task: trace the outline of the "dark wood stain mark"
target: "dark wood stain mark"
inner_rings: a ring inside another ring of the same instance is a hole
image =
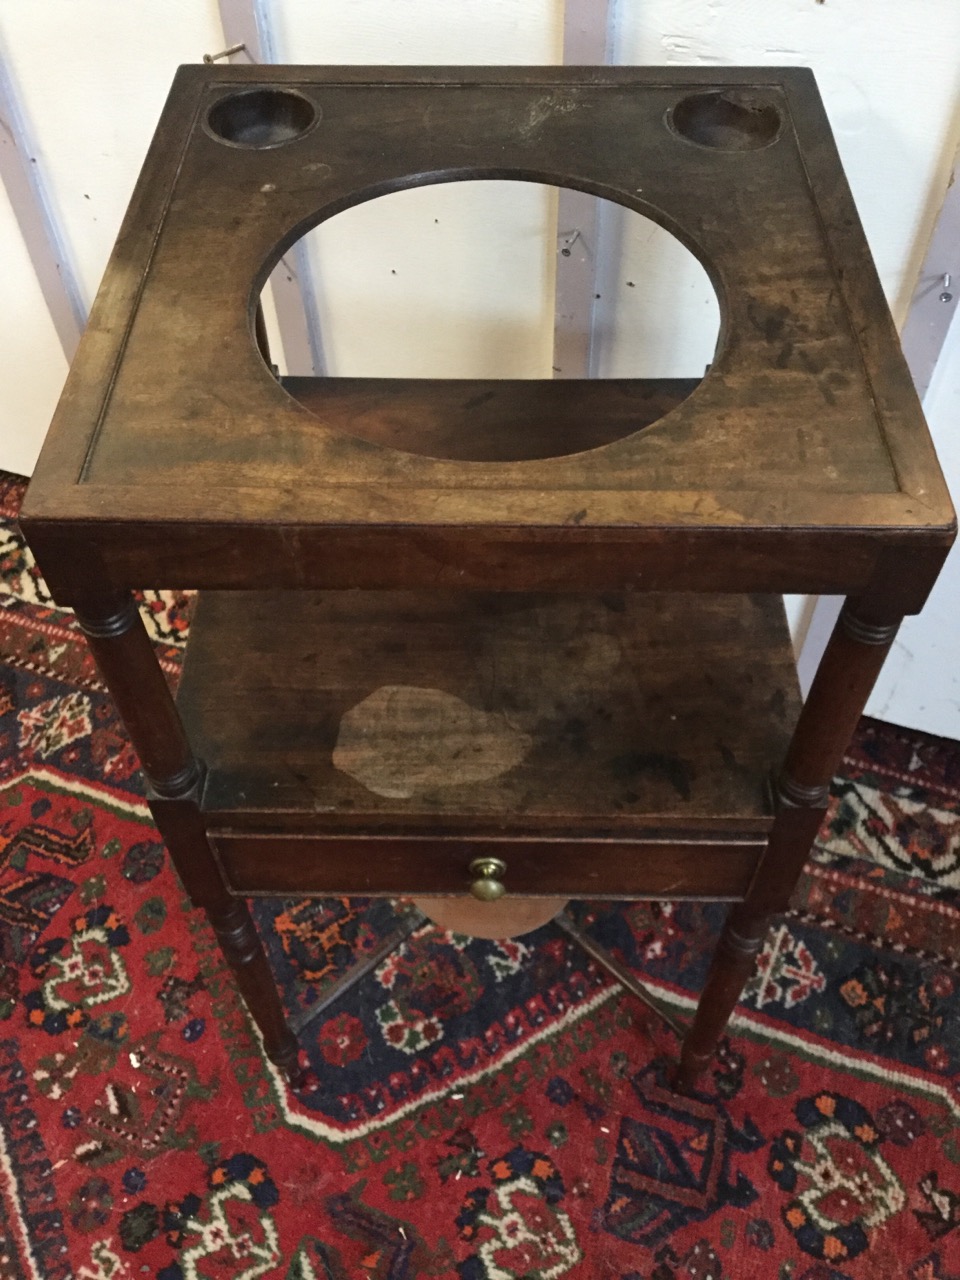
[[[647,753],[632,751],[616,757],[610,762],[614,774],[621,779],[630,779],[645,775],[653,779],[662,779],[670,784],[681,799],[689,800],[691,793],[691,785],[696,773],[691,762],[678,757],[665,755],[661,753]]]

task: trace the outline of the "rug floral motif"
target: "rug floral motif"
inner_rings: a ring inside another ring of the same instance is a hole
[[[144,805],[136,761],[69,614],[55,607],[12,525],[22,486],[14,477],[0,483],[0,915],[0,1277],[4,1280],[254,1280],[403,1280],[429,1276],[486,1280],[740,1280],[959,1280],[960,1265],[960,746],[865,720],[837,779],[827,820],[789,912],[776,922],[719,1056],[696,1096],[681,1099],[668,1087],[676,1040],[551,925],[511,942],[479,942],[425,926],[346,995],[310,1019],[330,983],[402,921],[406,904],[354,899],[258,902],[256,916],[290,1015],[302,1019],[306,1086],[292,1094],[268,1064],[203,918],[189,909]],[[580,922],[683,1015],[693,1008],[724,911],[708,903],[575,904]],[[154,592],[141,605],[164,668],[175,680],[190,615],[186,595]]]

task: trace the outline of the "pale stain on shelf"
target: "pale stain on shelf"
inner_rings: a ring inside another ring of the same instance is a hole
[[[532,747],[532,737],[515,729],[501,712],[485,712],[442,690],[403,685],[383,685],[347,711],[342,718],[332,759],[334,766],[374,793],[391,799],[409,799],[418,792],[488,781],[519,765]]]

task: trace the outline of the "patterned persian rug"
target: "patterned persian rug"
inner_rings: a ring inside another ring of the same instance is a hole
[[[960,1265],[960,746],[865,721],[845,762],[826,824],[789,913],[778,921],[722,1052],[697,1097],[680,1099],[665,1087],[675,1041],[551,925],[512,943],[476,942],[427,927],[312,1023],[303,1037],[309,1083],[290,1094],[267,1064],[203,918],[189,910],[148,817],[133,756],[69,615],[54,609],[12,526],[22,484],[0,476],[0,1000],[0,1276],[5,1280],[254,1280],[405,1280],[427,1276],[467,1280],[740,1280],[959,1280]],[[291,1014],[305,1013],[340,972],[392,928],[404,904],[338,900],[261,903],[258,918]],[[681,1012],[693,1008],[723,909],[665,904],[580,906],[580,921]],[[142,607],[165,669],[175,678],[188,623],[184,596],[151,594]]]

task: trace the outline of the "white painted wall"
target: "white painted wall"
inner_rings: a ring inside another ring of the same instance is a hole
[[[560,0],[457,0],[454,6],[447,0],[276,0],[272,3],[278,60],[322,64],[401,64],[476,65],[551,64],[561,60],[564,9]]]
[[[526,182],[474,181],[442,184],[395,193],[343,212],[308,234],[318,291],[328,373],[337,376],[551,378],[556,265],[556,189]],[[701,378],[713,357],[720,326],[719,302],[703,266],[680,242],[649,219],[629,211],[621,221],[619,207],[599,198],[594,202],[608,221],[617,220],[616,267],[625,251],[644,255],[649,270],[636,272],[636,279],[617,279],[613,267],[603,270],[597,288],[619,288],[631,296],[618,321],[629,326],[629,342],[622,343],[616,368],[601,360],[597,376]],[[287,372],[309,373],[287,361]],[[605,334],[597,329],[597,345],[603,350]]]
[[[0,185],[0,263],[0,459],[0,468],[23,474],[32,472],[41,440],[54,409],[68,367],[5,191]]]
[[[357,376],[551,377],[555,244],[555,197],[549,189],[525,184],[484,182],[436,186],[397,193],[343,213],[308,236],[328,374]],[[562,60],[563,0],[459,0],[454,9],[447,0],[421,0],[398,4],[383,0],[284,0],[274,5],[277,57],[286,62],[326,64],[551,64]]]
[[[555,248],[552,235],[553,189],[527,183],[482,181],[444,184],[396,192],[345,211],[307,235],[314,267],[328,374],[337,376],[543,378],[551,377]]]
[[[156,6],[139,0],[122,3],[112,0],[42,0],[36,5],[0,0],[0,37],[38,148],[38,157],[52,188],[87,298],[94,295],[177,64],[201,59],[204,52],[216,51],[222,36],[215,0],[164,0],[161,17]]]
[[[868,714],[902,725],[960,740],[960,545],[955,545],[922,615],[905,620],[867,706]],[[951,491],[954,503],[960,510],[960,323],[955,315],[944,351],[923,405]]]
[[[0,55],[6,60],[37,148],[36,157],[51,194],[87,301],[96,291],[176,66],[223,47],[216,0],[164,0],[161,6],[146,0],[40,0],[36,3],[0,0]],[[22,283],[24,248],[19,229],[6,207],[0,218],[0,255],[3,305],[0,314],[0,468],[31,473],[65,374],[64,358],[49,341],[39,293]]]
[[[902,322],[960,135],[960,5],[954,0],[824,0],[621,0],[614,57],[618,63],[685,65],[807,65],[814,70],[878,269],[897,321]]]

